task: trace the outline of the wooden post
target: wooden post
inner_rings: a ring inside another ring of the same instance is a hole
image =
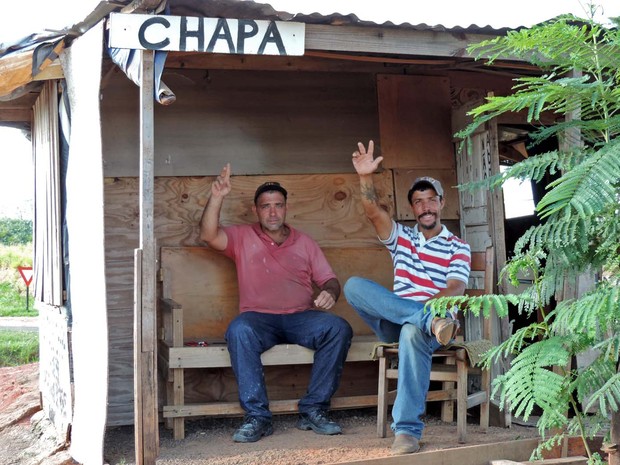
[[[141,74],[142,78],[140,100],[140,218],[141,280],[140,305],[136,310],[140,313],[135,317],[140,323],[134,342],[137,352],[134,369],[135,385],[140,391],[133,394],[138,402],[135,412],[136,438],[136,465],[155,465],[159,447],[158,434],[156,345],[156,252],[154,232],[154,97],[154,51],[141,51]]]

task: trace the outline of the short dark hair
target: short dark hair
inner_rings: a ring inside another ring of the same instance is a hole
[[[260,195],[266,192],[275,191],[280,192],[284,197],[286,201],[287,197],[287,192],[285,188],[281,186],[279,182],[272,181],[268,181],[260,185],[257,189],[254,196],[254,203],[256,204],[258,199]]]

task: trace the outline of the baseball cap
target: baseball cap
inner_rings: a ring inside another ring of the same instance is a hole
[[[286,201],[287,197],[287,191],[281,186],[279,182],[272,181],[268,181],[260,185],[257,189],[254,196],[254,203],[256,204],[258,198],[262,193],[270,191],[276,191],[281,192],[284,197]]]
[[[421,187],[430,187],[435,190],[438,195],[443,198],[444,192],[440,182],[432,177],[425,176],[423,177],[419,177],[415,179],[408,193],[408,199],[410,203],[414,191]]]

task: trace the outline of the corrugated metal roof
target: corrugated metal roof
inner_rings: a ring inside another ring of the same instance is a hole
[[[374,26],[419,30],[423,31],[427,30],[441,32],[468,33],[474,33],[494,35],[504,35],[508,30],[516,28],[503,27],[481,26],[473,24],[466,26],[462,25],[447,27],[441,24],[430,25],[425,23],[413,24],[407,22],[397,23],[390,21],[380,22],[360,19],[355,12],[349,13],[334,12],[330,14],[325,14],[317,12],[309,13],[300,13],[293,9],[298,2],[291,1],[291,10],[277,10],[269,3],[256,2],[252,0],[170,0],[171,14],[176,15],[218,17],[224,17],[242,19],[258,19],[302,22],[309,24],[337,25]],[[351,9],[355,9],[355,3],[351,1]]]

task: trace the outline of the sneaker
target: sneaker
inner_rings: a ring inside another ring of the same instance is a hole
[[[397,434],[391,448],[391,455],[401,455],[414,453],[420,450],[419,440],[415,437],[408,434]]]
[[[441,318],[437,317],[433,319],[432,326],[432,332],[435,336],[438,342],[443,346],[448,345],[455,336],[460,326],[458,321],[451,318]]]
[[[343,429],[335,422],[329,419],[325,411],[318,409],[305,413],[300,413],[300,418],[297,424],[297,428],[301,430],[308,430],[312,429],[316,434],[331,435],[341,434]]]
[[[249,443],[258,441],[262,437],[271,435],[273,432],[273,427],[271,422],[269,419],[253,416],[245,416],[244,422],[240,428],[236,430],[233,436],[233,442]]]

